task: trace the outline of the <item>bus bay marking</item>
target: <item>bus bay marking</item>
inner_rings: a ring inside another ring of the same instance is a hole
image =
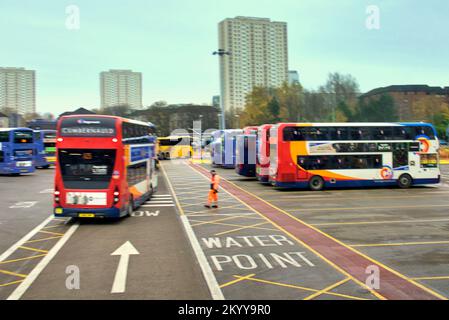
[[[12,208],[30,208],[34,206],[37,202],[38,201],[27,201],[23,202],[18,202],[8,208],[14,209]]]
[[[156,212],[148,211],[135,211],[130,215],[133,217],[141,217],[145,216],[150,217],[154,216],[155,217],[159,215],[160,211],[158,210],[154,211]]]
[[[226,255],[214,255],[210,256],[214,266],[217,271],[223,271],[223,265],[227,265],[231,264],[236,267],[242,270],[252,270],[260,267],[260,265],[267,267],[269,269],[274,269],[276,265],[286,269],[291,266],[299,268],[303,266],[300,262],[304,263],[310,267],[316,267],[310,260],[305,257],[305,252],[285,252],[280,254],[274,253],[267,253],[269,254],[258,253],[254,255],[240,254],[230,256]]]

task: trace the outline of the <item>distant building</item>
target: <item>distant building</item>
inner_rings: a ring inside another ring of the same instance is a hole
[[[34,119],[32,120],[27,122],[26,125],[27,127],[32,129],[35,130],[56,130],[57,121],[55,120],[38,119]]]
[[[11,113],[8,118],[9,126],[10,128],[23,127],[25,126],[25,121],[22,115],[17,113]]]
[[[142,108],[142,73],[129,70],[108,70],[110,71],[100,73],[100,84],[101,104],[101,108],[122,105],[127,105],[133,108]]]
[[[130,118],[142,121],[154,123],[159,136],[167,136],[175,130],[178,129],[182,129],[190,132],[193,125],[193,121],[201,120],[203,131],[209,129],[218,129],[218,115],[220,112],[219,108],[207,105],[185,104],[175,104],[160,108],[154,109],[150,108],[145,110],[138,110],[133,113]]]
[[[23,115],[27,113],[35,113],[36,109],[35,84],[35,70],[27,70],[23,68],[0,68],[0,109],[7,108],[12,109],[14,113]]]
[[[288,80],[287,24],[283,22],[276,22],[266,18],[240,17],[228,18],[219,23],[219,48],[231,53],[220,58],[220,79],[223,92],[222,97],[225,110],[244,108],[247,94],[256,86],[273,87],[279,87]]]
[[[82,107],[70,112],[65,112],[61,114],[60,114],[58,118],[63,117],[61,116],[74,115],[95,115],[96,113],[85,108],[82,108]]]
[[[300,84],[298,71],[294,70],[290,70],[288,73],[288,81],[289,85],[296,84]]]
[[[431,87],[427,85],[391,85],[391,86],[376,88],[360,96],[360,99],[364,100],[369,99],[375,99],[385,94],[389,95],[393,98],[398,111],[399,121],[410,121],[421,120],[419,119],[413,119],[412,108],[413,104],[425,97],[432,96],[442,100],[442,102],[449,102],[449,87]]]
[[[9,120],[8,116],[0,112],[0,128],[8,128],[9,126]]]

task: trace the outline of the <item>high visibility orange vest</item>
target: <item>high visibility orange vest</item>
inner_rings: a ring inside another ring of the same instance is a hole
[[[216,175],[211,177],[211,189],[218,190],[220,178],[218,175]]]

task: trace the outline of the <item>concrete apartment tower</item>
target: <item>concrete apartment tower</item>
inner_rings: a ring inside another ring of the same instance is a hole
[[[278,87],[288,80],[288,60],[287,27],[286,22],[278,22],[265,18],[243,17],[239,16],[234,18],[227,18],[219,23],[219,48],[231,53],[220,58],[220,74],[224,107],[225,110],[233,110],[244,107],[246,94],[251,93],[253,86]]]
[[[101,108],[120,105],[128,105],[133,108],[142,108],[142,74],[139,72],[134,72],[130,70],[110,70],[105,72],[100,72],[100,84],[101,104]]]
[[[16,113],[22,115],[36,112],[35,74],[35,70],[27,70],[24,68],[4,68],[0,67],[0,109],[5,108],[10,108]]]

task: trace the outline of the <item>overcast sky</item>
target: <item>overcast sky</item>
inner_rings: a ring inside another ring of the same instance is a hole
[[[227,17],[244,16],[265,17],[288,23],[289,55],[289,69],[299,70],[301,83],[307,88],[315,88],[325,82],[328,72],[350,73],[357,78],[362,91],[393,84],[422,84],[449,86],[449,43],[448,39],[449,21],[449,1],[445,0],[370,0],[221,0],[130,0],[126,1],[108,0],[39,1],[31,0],[0,0],[0,67],[22,67],[37,70],[37,111],[59,113],[81,106],[92,108],[100,106],[99,72],[110,69],[131,69],[143,73],[144,106],[160,99],[171,103],[210,103],[212,96],[219,93],[218,65],[217,57],[210,54],[218,47],[217,23]],[[366,29],[367,5],[377,5],[380,10],[380,30]],[[80,30],[66,29],[67,5],[76,5],[80,11]]]

